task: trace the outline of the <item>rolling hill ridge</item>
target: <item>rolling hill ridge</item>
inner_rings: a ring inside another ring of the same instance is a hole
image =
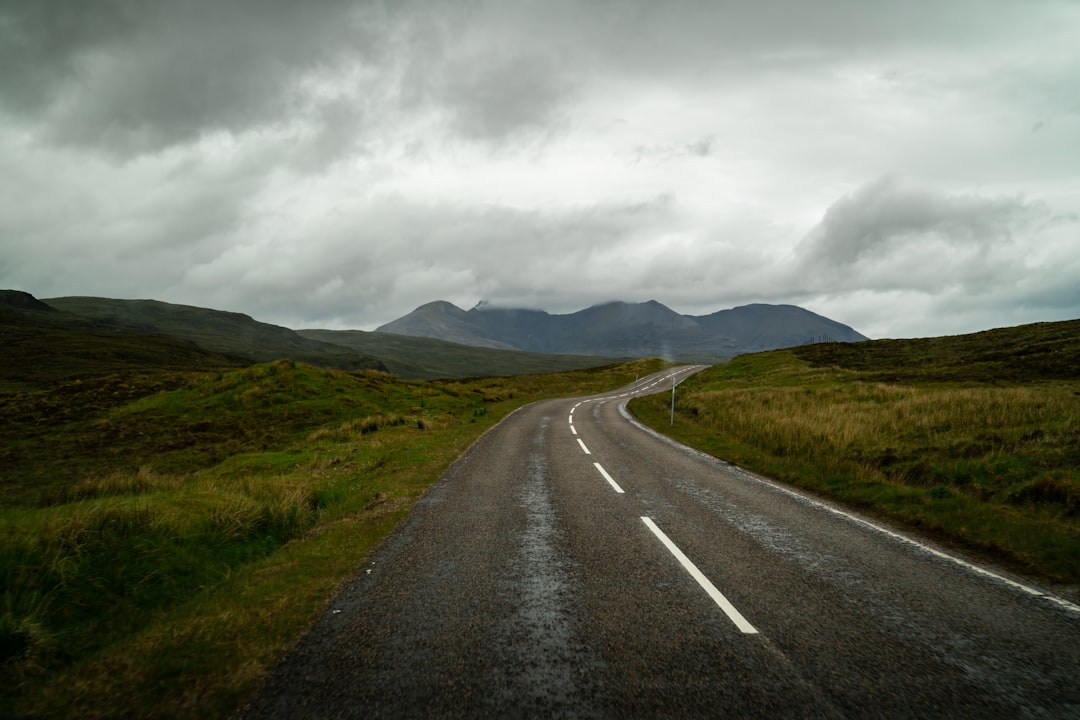
[[[0,346],[5,348],[5,363],[0,372],[0,387],[14,390],[45,387],[53,383],[129,370],[239,367],[286,358],[325,368],[349,370],[381,370],[412,380],[550,373],[605,365],[618,359],[600,356],[548,354],[471,346],[435,339],[356,330],[295,330],[260,322],[243,314],[147,300],[128,300],[91,297],[63,297],[42,301],[23,291],[0,289]]]
[[[384,370],[410,380],[555,372],[595,366],[633,357],[661,357],[678,361],[720,362],[745,353],[827,340],[856,341],[866,339],[848,326],[790,305],[750,305],[699,317],[679,314],[656,301],[634,304],[615,301],[562,316],[537,310],[495,308],[483,302],[467,312],[443,300],[429,303],[375,331],[292,329],[261,322],[243,314],[156,301],[66,296],[42,300],[22,291],[4,290],[0,292],[0,329],[11,360],[7,382],[16,384],[34,375],[33,385],[51,376],[71,378],[93,375],[112,368],[168,364],[237,365],[285,358],[337,370]]]
[[[94,319],[111,326],[187,340],[208,351],[236,355],[258,362],[266,362],[286,358],[319,366],[345,370],[386,369],[382,362],[374,357],[337,345],[303,337],[291,329],[260,322],[240,313],[213,310],[152,300],[125,300],[91,297],[61,297],[43,300],[44,304],[70,314]]]

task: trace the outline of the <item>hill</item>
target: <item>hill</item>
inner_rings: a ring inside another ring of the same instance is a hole
[[[116,327],[88,318],[60,311],[26,293],[3,290],[0,294],[0,344],[4,349],[4,363],[0,364],[0,391],[19,391],[45,388],[61,382],[131,371],[183,371],[239,368],[249,365],[250,361],[240,357],[206,350],[191,342],[159,334]]]
[[[297,332],[304,337],[350,348],[358,352],[378,357],[391,373],[403,378],[420,380],[484,376],[488,377],[559,372],[597,366],[618,360],[599,356],[547,354],[467,345],[432,338],[355,330],[302,329]]]
[[[30,294],[4,290],[0,304],[23,313],[26,322],[42,331],[42,312],[62,315],[72,330],[94,328],[96,332],[121,332],[133,343],[138,336],[164,338],[189,345],[187,353],[196,347],[215,357],[228,355],[234,365],[236,361],[266,362],[285,358],[326,368],[350,370],[374,369],[391,372],[405,379],[430,379],[478,376],[504,376],[527,373],[550,373],[612,363],[616,358],[592,355],[584,356],[530,353],[512,350],[495,343],[480,347],[431,338],[349,330],[343,331],[312,329],[298,331],[257,321],[247,315],[151,300],[127,300],[92,297],[62,297],[39,301]],[[72,334],[63,340],[54,334],[38,355],[52,356],[58,369],[69,354],[63,345],[78,346],[82,341]],[[105,353],[96,365],[101,371],[109,370],[109,355]],[[184,353],[178,353],[172,365],[185,366]],[[447,337],[457,336],[451,328],[441,332]],[[172,351],[161,348],[163,358]],[[72,372],[85,375],[85,369]]]
[[[533,352],[624,357],[662,357],[711,362],[745,353],[826,340],[849,342],[865,340],[865,336],[840,323],[795,306],[754,304],[702,316],[680,315],[657,301],[633,304],[621,302],[602,304],[563,316],[536,310],[495,308],[482,302],[467,312],[443,300],[423,305],[405,316],[377,328],[377,332],[438,338],[480,347],[509,348]]]
[[[387,369],[378,359],[341,346],[303,337],[291,329],[259,322],[244,314],[167,303],[154,300],[127,300],[92,297],[63,297],[44,300],[46,304],[68,313],[94,319],[111,326],[187,340],[208,351],[238,356],[257,362],[266,362],[286,358],[323,367],[346,370]]]
[[[751,304],[694,318],[700,326],[715,334],[735,338],[751,352],[832,341],[845,343],[863,341],[867,338],[846,325],[792,305]]]
[[[963,335],[899,340],[879,340],[853,345],[827,343],[797,348],[794,354],[816,366],[832,366],[864,372],[874,380],[939,382],[954,381],[985,382],[1025,382],[1067,379],[1080,380],[1080,320],[1030,324]]]

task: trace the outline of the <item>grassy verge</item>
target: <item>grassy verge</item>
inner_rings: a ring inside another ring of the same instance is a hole
[[[345,373],[285,361],[217,374],[126,375],[1,396],[5,408],[0,519],[0,714],[50,716],[226,717],[245,699],[289,642],[317,616],[336,586],[358,570],[368,552],[396,525],[426,488],[484,431],[521,404],[540,398],[602,391],[661,367],[655,360],[561,374],[434,383],[405,382],[378,373]]]
[[[745,356],[700,374],[680,387],[674,427],[669,427],[670,395],[635,400],[630,408],[647,424],[720,458],[860,508],[875,515],[931,535],[1073,591],[1080,582],[1080,381],[1070,359],[1080,341],[1079,323],[1061,339],[1027,355],[1028,372],[1018,375],[1003,348],[1036,347],[1029,336],[1003,336],[991,344],[982,336],[970,336],[997,354],[1002,367],[964,355],[971,346],[956,338],[928,341],[890,341],[804,348]]]

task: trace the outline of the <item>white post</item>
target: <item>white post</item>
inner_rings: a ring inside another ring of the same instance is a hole
[[[674,418],[675,398],[675,394],[676,382],[674,376],[673,377],[671,407],[671,415],[670,426],[673,426]]]

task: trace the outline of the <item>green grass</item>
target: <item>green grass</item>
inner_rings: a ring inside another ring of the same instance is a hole
[[[605,391],[662,366],[657,360],[551,375],[420,383],[371,372],[343,372],[283,361],[236,370],[207,373],[128,372],[0,396],[5,443],[0,463],[0,699],[0,713],[53,717],[227,717],[251,692],[288,643],[316,617],[336,587],[360,568],[368,551],[408,512],[415,500],[483,431],[531,399]]]
[[[1055,584],[1080,585],[1080,321],[1042,324],[949,338],[818,345],[746,356],[700,374],[680,387],[674,428],[669,428],[669,399],[659,396],[634,401],[631,407],[645,422],[715,456],[849,504]]]

